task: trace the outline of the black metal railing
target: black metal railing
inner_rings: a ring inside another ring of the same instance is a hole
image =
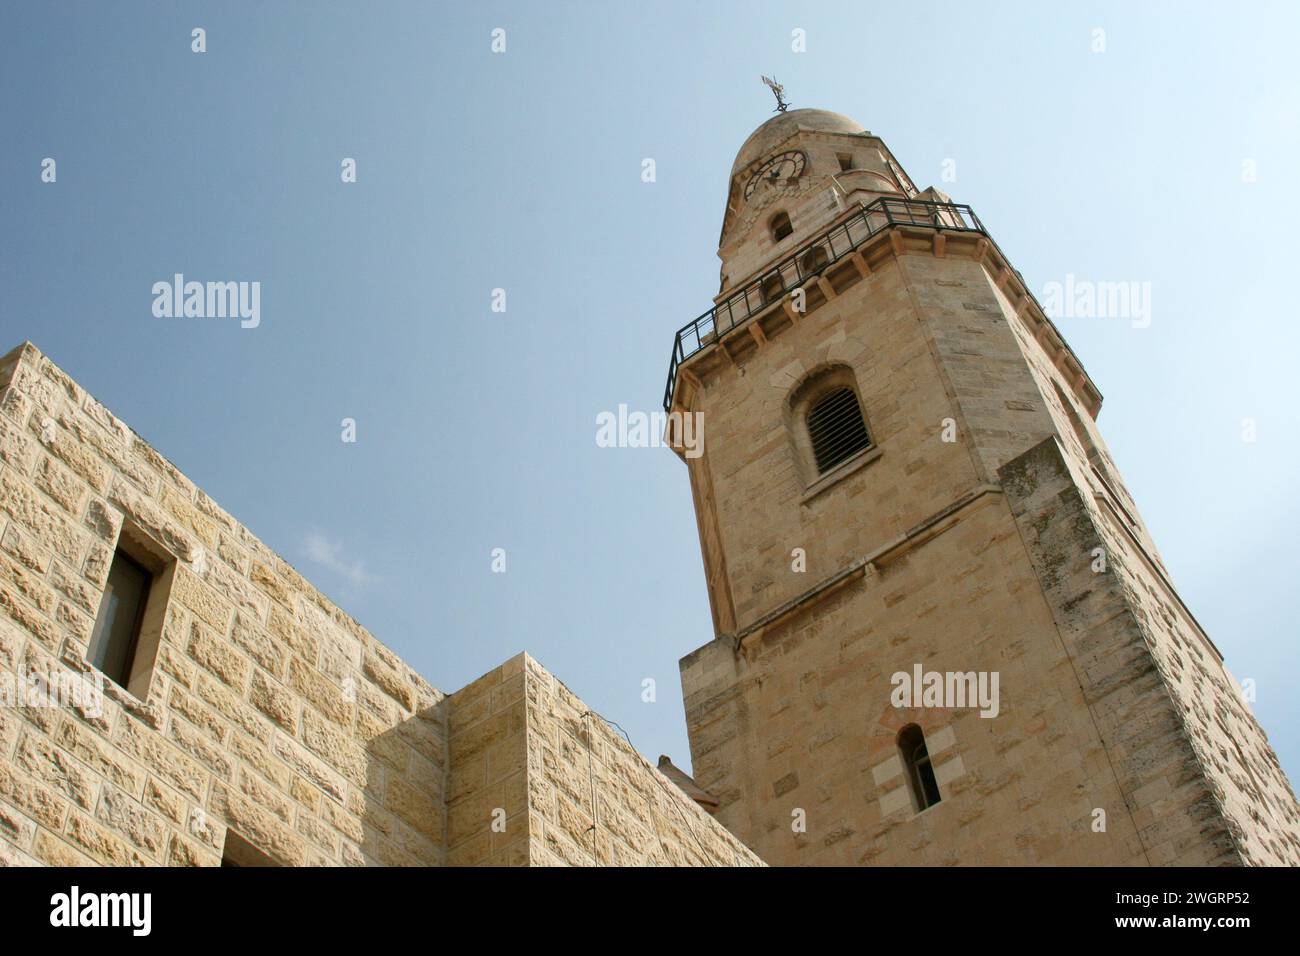
[[[788,293],[850,254],[882,230],[899,225],[921,226],[951,231],[987,233],[969,205],[887,197],[882,197],[865,205],[806,243],[677,332],[673,348],[664,399],[664,409],[670,409],[679,365],[688,358],[746,321],[770,308]]]

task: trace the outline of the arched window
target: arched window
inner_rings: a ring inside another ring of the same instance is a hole
[[[942,801],[921,728],[915,724],[909,724],[900,731],[898,737],[898,746],[912,795],[915,808],[919,812]]]
[[[769,227],[774,240],[779,241],[790,235],[793,231],[792,223],[788,214],[783,211],[779,211],[769,220]]]
[[[873,439],[867,404],[863,399],[853,368],[842,363],[831,363],[815,367],[791,390],[784,407],[784,419],[796,470],[807,494],[816,495],[878,458],[880,452]]]
[[[870,439],[856,393],[851,387],[841,386],[827,392],[810,405],[806,419],[808,432],[818,473],[823,474],[870,445]]]
[[[806,278],[818,272],[828,264],[829,258],[826,251],[821,245],[814,247],[802,256],[800,263],[801,275]]]

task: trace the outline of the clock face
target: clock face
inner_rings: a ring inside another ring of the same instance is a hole
[[[746,185],[744,192],[745,199],[748,200],[761,183],[780,184],[796,179],[803,173],[806,162],[806,156],[801,151],[787,151],[768,159],[754,172]]]

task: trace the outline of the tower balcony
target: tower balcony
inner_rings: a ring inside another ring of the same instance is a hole
[[[791,293],[802,288],[818,297],[829,284],[823,276],[850,260],[864,276],[868,270],[863,248],[892,232],[899,241],[903,235],[928,234],[937,254],[941,254],[947,236],[953,234],[979,237],[980,255],[999,289],[1008,297],[1083,394],[1086,406],[1095,417],[1102,397],[1062,337],[969,205],[928,199],[884,196],[858,207],[738,288],[676,333],[663,400],[665,410],[672,411],[680,371],[686,362],[716,347],[726,348],[731,337],[748,329],[755,338],[763,340],[768,317],[785,313],[793,321]]]

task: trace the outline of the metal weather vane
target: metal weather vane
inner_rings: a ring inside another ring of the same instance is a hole
[[[765,76],[761,76],[762,82],[770,88],[776,98],[777,102],[776,112],[786,112],[788,105],[784,98],[784,87],[773,78]]]

